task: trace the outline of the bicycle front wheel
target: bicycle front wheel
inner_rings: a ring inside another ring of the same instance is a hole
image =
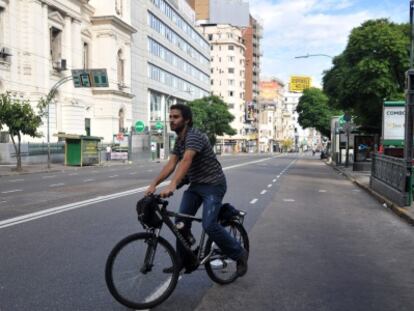
[[[223,285],[231,283],[236,280],[238,276],[237,271],[237,263],[222,252],[222,250],[210,239],[206,242],[205,254],[211,254],[210,258],[205,264],[206,271],[209,277],[215,282],[219,284]],[[224,224],[223,226],[230,235],[247,251],[249,251],[249,242],[247,233],[244,228],[239,222],[231,221]]]
[[[145,309],[152,308],[161,303],[168,298],[176,286],[179,275],[176,253],[170,244],[163,238],[150,233],[138,233],[127,237],[119,242],[111,252],[107,260],[105,271],[105,276],[107,285],[110,292],[116,300],[125,306],[134,309]],[[173,267],[173,273],[164,273],[162,269]]]

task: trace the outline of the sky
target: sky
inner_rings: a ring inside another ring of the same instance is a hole
[[[277,77],[287,84],[290,76],[295,75],[311,76],[314,86],[320,87],[324,70],[332,68],[332,57],[338,55],[345,49],[350,31],[354,28],[359,26],[365,21],[370,19],[385,18],[398,23],[409,22],[409,0],[250,0],[250,10],[253,16],[259,20],[263,26],[263,37],[261,43],[261,49],[263,53],[261,61],[261,78],[272,77]],[[294,58],[298,56],[302,56],[308,54],[324,54],[328,56],[317,56],[306,58]]]

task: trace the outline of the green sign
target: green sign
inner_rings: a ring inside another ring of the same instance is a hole
[[[138,120],[135,124],[135,128],[136,132],[140,133],[143,132],[145,127],[144,122],[139,120],[139,122]]]
[[[106,69],[72,69],[72,75],[74,83],[74,88],[85,87],[87,88],[92,87],[109,87],[107,73]]]
[[[155,127],[158,131],[159,130],[163,129],[163,123],[159,121],[157,123],[156,121]]]

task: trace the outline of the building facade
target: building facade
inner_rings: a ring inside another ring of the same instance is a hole
[[[130,0],[105,1],[93,0],[81,0],[77,1],[61,0],[16,1],[2,0],[0,4],[0,48],[3,52],[0,59],[0,92],[10,91],[16,98],[29,99],[35,107],[41,97],[45,98],[53,86],[62,79],[71,75],[71,69],[103,68],[107,70],[109,87],[101,88],[74,88],[73,83],[68,82],[61,86],[50,104],[49,127],[51,141],[57,141],[55,134],[61,132],[72,134],[102,136],[106,142],[111,142],[114,134],[127,131],[132,122],[132,96],[130,86],[130,50],[132,34],[136,31],[130,24]],[[38,129],[44,134],[37,140],[46,141],[47,122],[45,118],[42,128]],[[26,137],[25,141],[34,139]]]
[[[236,135],[228,136],[218,137],[218,144],[224,152],[239,152],[245,149],[245,66],[245,47],[242,40],[242,31],[237,27],[226,24],[204,24],[200,26],[201,31],[208,40],[211,46],[211,83],[211,89],[213,94],[219,96],[228,104],[229,112],[234,116],[234,120],[230,126],[236,130]]]
[[[132,49],[132,92],[136,95],[133,100],[133,122],[141,121],[146,125],[148,133],[156,151],[157,157],[167,157],[173,138],[172,133],[167,133],[168,123],[168,107],[175,103],[188,101],[210,95],[210,45],[195,27],[195,14],[186,0],[133,0],[132,5],[132,25],[139,30],[134,35]]]

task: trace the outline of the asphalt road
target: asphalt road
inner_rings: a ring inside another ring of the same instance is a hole
[[[173,294],[165,303],[153,310],[390,310],[414,310],[413,292],[414,250],[413,229],[384,209],[372,198],[315,158],[292,155],[277,157],[263,156],[221,157],[229,185],[225,200],[248,212],[245,224],[251,240],[251,251],[249,271],[247,275],[229,286],[219,286],[212,283],[203,270],[183,276]],[[0,207],[2,218],[0,226],[0,310],[126,310],[109,295],[104,282],[104,268],[106,257],[114,244],[127,235],[141,230],[135,214],[135,203],[150,179],[160,170],[160,164],[153,163],[141,168],[125,167],[101,169],[97,172],[79,170],[77,175],[67,172],[57,173],[55,178],[44,174],[25,175],[24,181],[1,180],[1,192],[17,186],[35,195],[40,190],[47,194],[54,190],[44,188],[53,184],[66,183],[61,186],[72,194],[62,199],[67,205],[61,209],[50,210],[57,206],[55,200],[44,199],[44,207],[28,208],[29,204],[17,206],[19,218],[6,217],[8,211],[13,211],[13,200],[19,200],[19,192],[2,193],[2,199],[12,202]],[[80,182],[89,178],[96,178],[94,192],[84,197],[75,190]],[[171,200],[171,208],[176,210],[180,197],[180,190]],[[78,198],[91,200],[100,194],[98,200],[80,204],[76,203]],[[109,186],[129,180],[128,184],[119,188]],[[108,197],[119,189],[132,191]],[[38,212],[25,219],[23,215],[34,211]],[[171,235],[165,230],[163,234],[172,242]],[[199,229],[194,225],[194,235],[199,235]]]

